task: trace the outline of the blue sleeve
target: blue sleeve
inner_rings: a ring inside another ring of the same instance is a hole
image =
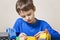
[[[51,39],[54,40],[59,40],[60,39],[60,35],[57,31],[53,29],[49,26],[50,27],[47,27],[49,32],[51,35]]]
[[[50,25],[46,22],[43,24],[45,24],[45,28],[47,28],[51,36],[51,40],[60,40],[60,35],[56,30],[52,29]]]
[[[22,19],[18,18],[15,23],[13,27],[14,28],[16,32],[16,36],[19,36],[20,32],[21,20]]]

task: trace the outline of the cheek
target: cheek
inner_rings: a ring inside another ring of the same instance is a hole
[[[25,20],[27,19],[23,18],[24,21],[27,21]]]
[[[33,19],[34,17],[34,15],[32,15],[31,14],[30,19]]]
[[[28,20],[32,20],[34,18],[31,16],[30,15]]]

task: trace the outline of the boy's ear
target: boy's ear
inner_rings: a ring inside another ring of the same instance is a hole
[[[34,11],[36,11],[36,7],[34,5]]]

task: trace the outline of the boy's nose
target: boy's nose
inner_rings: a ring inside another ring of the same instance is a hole
[[[26,15],[26,21],[30,20],[29,19],[28,15],[27,17]]]
[[[28,18],[30,17],[26,16],[26,20],[30,19]]]

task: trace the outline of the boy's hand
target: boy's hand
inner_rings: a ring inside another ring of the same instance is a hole
[[[37,38],[39,38],[41,32],[42,33],[46,31],[41,31],[39,32],[35,35],[33,35]]]
[[[27,36],[25,33],[22,33],[18,36],[22,39],[20,40],[26,40]]]
[[[34,36],[38,39],[41,33],[49,33],[47,29],[44,30],[46,31],[41,31],[39,32],[35,35]]]

